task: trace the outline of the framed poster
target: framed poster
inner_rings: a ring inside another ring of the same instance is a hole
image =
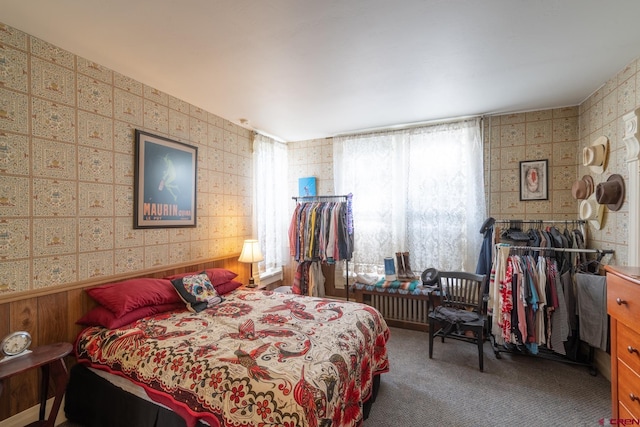
[[[136,157],[134,181],[134,228],[196,227],[196,189],[197,147],[192,146],[138,130],[135,130],[135,143]]]
[[[548,159],[543,160],[525,161],[520,161],[520,201],[543,200],[548,200]]]

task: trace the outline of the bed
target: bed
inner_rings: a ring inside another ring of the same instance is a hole
[[[377,309],[363,304],[267,291],[254,291],[239,287],[237,282],[223,290],[220,283],[208,272],[220,299],[196,311],[175,289],[176,278],[156,279],[147,287],[130,283],[109,285],[107,293],[94,292],[89,294],[101,304],[78,321],[86,326],[78,336],[75,347],[78,364],[72,368],[65,406],[66,418],[84,425],[114,425],[125,421],[115,418],[119,408],[128,408],[122,416],[138,425],[234,426],[358,426],[362,424],[375,397],[380,375],[389,369],[386,345],[390,335],[387,325]],[[124,295],[133,289],[134,299]]]

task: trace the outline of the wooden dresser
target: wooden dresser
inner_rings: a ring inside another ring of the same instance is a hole
[[[612,419],[640,419],[640,267],[629,267],[607,266],[607,310],[611,318],[610,334],[611,344],[611,379],[612,401]]]

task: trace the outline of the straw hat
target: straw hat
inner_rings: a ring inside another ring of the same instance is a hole
[[[572,194],[575,199],[580,200],[586,199],[593,193],[594,189],[594,183],[593,178],[589,175],[585,175],[579,180],[575,181],[572,187]]]
[[[606,182],[599,183],[596,188],[596,198],[598,203],[604,205],[605,203],[611,211],[618,211],[621,207],[624,201],[625,189],[624,181],[621,175],[617,174],[612,174],[607,180]]]
[[[606,168],[609,149],[609,142],[607,136],[600,136],[591,146],[583,148],[583,165],[589,167],[592,172],[600,174],[603,173]]]
[[[592,194],[589,198],[582,201],[580,205],[579,214],[581,220],[588,220],[597,230],[601,229],[601,223],[603,215],[604,209],[604,205],[598,204],[595,197],[595,194]]]

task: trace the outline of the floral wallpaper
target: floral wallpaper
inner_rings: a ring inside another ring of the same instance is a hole
[[[239,253],[244,239],[251,234],[252,188],[251,131],[152,87],[8,26],[0,24],[0,298],[43,288],[197,260]],[[198,147],[197,193],[197,228],[133,229],[134,129],[139,129]]]
[[[636,89],[640,83],[640,76],[637,58],[614,75],[578,106],[514,114],[491,116],[485,119],[485,176],[490,216],[502,219],[579,219],[580,201],[573,198],[571,191],[573,182],[585,175],[591,175],[595,185],[605,181],[613,174],[620,174],[627,183],[630,174],[625,160],[624,123],[622,117],[640,105],[640,94]],[[588,222],[586,228],[588,248],[613,249],[615,254],[603,257],[603,264],[628,265],[628,204],[626,200],[619,211],[612,211],[605,207],[599,230]],[[519,160],[549,159],[549,201],[519,201]],[[601,136],[607,136],[610,145],[607,166],[602,174],[595,173],[583,164],[583,150]]]

